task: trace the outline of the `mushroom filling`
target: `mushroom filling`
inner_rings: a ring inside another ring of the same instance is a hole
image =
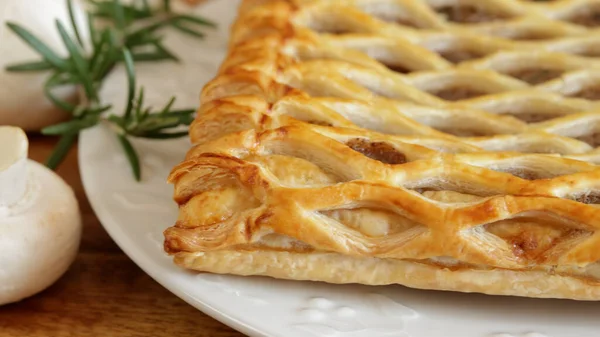
[[[391,145],[384,142],[372,142],[359,138],[348,140],[345,144],[353,150],[358,152],[372,159],[388,164],[402,164],[407,162],[406,156]]]
[[[556,38],[557,36],[550,33],[546,31],[516,31],[514,32],[510,32],[501,35],[502,37],[514,40],[529,41],[544,40]]]
[[[561,76],[564,71],[559,69],[543,68],[525,68],[521,69],[507,73],[507,75],[528,83],[532,85],[536,85],[552,80]]]
[[[592,193],[582,194],[580,195],[573,199],[576,201],[586,204],[600,204],[600,194],[596,192],[590,192]]]
[[[563,114],[555,114],[543,113],[529,112],[519,113],[509,112],[504,115],[508,115],[527,123],[537,123],[546,121],[563,116]]]
[[[415,28],[420,28],[418,24],[417,24],[412,20],[408,18],[404,17],[399,17],[394,20],[394,22],[401,25],[410,27]]]
[[[448,61],[455,64],[467,61],[484,57],[485,55],[480,52],[464,49],[447,49],[449,50],[439,51],[438,54]]]
[[[412,70],[402,65],[398,64],[392,64],[382,63],[390,70],[398,73],[405,74],[412,72]]]
[[[487,12],[476,6],[470,5],[465,5],[463,6],[458,5],[454,6],[447,6],[436,9],[437,12],[441,15],[447,20],[452,22],[463,23],[476,23],[489,22],[501,20],[507,18],[507,16],[500,13],[493,13]]]
[[[557,221],[552,219],[539,219],[535,217],[518,217],[518,218],[503,220],[484,225],[487,232],[503,240],[508,244],[515,256],[531,260],[544,259],[547,252],[562,242],[572,240],[581,237],[590,235],[588,231],[572,228],[568,228]]]
[[[579,11],[577,15],[567,19],[570,22],[580,25],[592,28],[600,26],[600,8],[589,8],[591,9],[583,10]]]
[[[322,126],[331,127],[334,125],[330,123],[325,121],[315,120],[309,120],[305,122],[310,124]]]
[[[442,99],[449,101],[456,101],[482,96],[487,94],[487,93],[476,89],[463,86],[453,86],[436,91],[430,93]]]

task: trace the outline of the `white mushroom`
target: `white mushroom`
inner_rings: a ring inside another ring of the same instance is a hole
[[[49,76],[49,72],[14,73],[5,71],[6,66],[18,63],[41,60],[41,56],[34,51],[6,26],[5,22],[14,22],[27,29],[61,55],[66,55],[65,49],[55,26],[56,18],[69,27],[69,18],[65,0],[0,0],[0,75],[0,125],[11,125],[20,127],[28,131],[37,131],[44,127],[58,122],[66,118],[67,114],[54,106],[44,95],[43,86],[45,79]],[[75,92],[74,88],[66,87],[57,92],[57,96],[63,99],[74,100]],[[83,10],[77,1],[74,7],[77,18],[83,17]]]
[[[0,126],[0,304],[15,302],[39,292],[51,285],[68,269],[77,252],[81,234],[81,221],[77,201],[71,188],[57,174],[37,163],[27,159],[28,140],[24,132],[16,127]]]

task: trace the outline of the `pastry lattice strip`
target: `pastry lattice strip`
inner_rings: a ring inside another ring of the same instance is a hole
[[[431,166],[430,162],[400,165],[391,171],[378,170],[380,177],[373,177],[376,164],[359,155],[354,158],[319,158],[329,163],[318,166],[308,161],[291,159],[283,155],[260,155],[244,161],[216,154],[204,154],[189,159],[177,168],[171,178],[176,182],[175,199],[180,203],[181,212],[176,226],[166,231],[167,247],[174,252],[189,252],[225,249],[232,247],[268,247],[270,240],[288,238],[293,246],[301,250],[337,252],[344,255],[399,259],[413,259],[422,260],[446,256],[476,268],[480,265],[511,269],[527,268],[549,268],[556,265],[581,265],[592,264],[600,258],[598,251],[592,248],[600,244],[597,228],[600,218],[600,209],[594,207],[580,208],[578,213],[572,213],[572,207],[579,207],[578,203],[555,198],[507,196],[471,199],[449,195],[429,195],[440,200],[432,199],[396,185],[404,180],[444,179],[437,168],[423,174],[417,172]],[[516,226],[529,226],[533,237],[513,238],[510,229]],[[449,180],[461,184],[459,175],[464,174],[473,185],[473,172],[463,172],[453,164],[456,175]],[[535,238],[535,228],[555,227],[550,239],[544,230]],[[456,198],[457,203],[446,204],[444,198]],[[290,174],[289,166],[297,167],[298,175]],[[303,151],[295,143],[291,151]],[[302,223],[300,230],[290,223]],[[225,220],[214,222],[214,217]],[[289,168],[280,170],[284,164]]]
[[[462,34],[471,33],[475,27],[477,34],[527,42],[593,34],[596,27],[600,26],[600,19],[596,16],[600,11],[600,4],[595,0],[571,1],[556,1],[552,3],[535,3],[513,0],[421,0],[417,1],[405,0],[316,0],[295,3],[300,6],[319,13],[321,21],[319,26],[312,26],[321,31],[328,28],[333,33],[344,33],[343,29],[335,26],[327,25],[324,21],[328,18],[348,24],[345,28],[355,31],[367,31],[396,35],[400,32],[411,40],[422,31],[441,31]],[[304,20],[303,23],[312,23],[313,17],[306,17],[301,14],[295,20]],[[353,26],[357,22],[362,23]]]
[[[384,94],[393,98],[399,98],[430,106],[441,106],[445,112],[449,109],[465,118],[465,114],[459,111],[467,109],[473,118],[473,123],[460,123],[464,126],[470,124],[480,132],[484,131],[486,136],[510,132],[545,131],[555,132],[562,136],[582,139],[595,145],[596,124],[593,112],[597,104],[587,100],[564,98],[560,95],[549,95],[546,90],[564,91],[563,87],[547,83],[546,87],[535,90],[527,89],[528,85],[494,72],[459,68],[441,73],[416,73],[408,79],[414,84],[449,83],[438,91],[446,92],[458,84],[467,85],[478,84],[477,90],[486,89],[488,94],[481,97],[452,103],[440,99],[410,84],[405,84],[402,78],[386,72],[387,68],[365,56],[356,56],[346,50],[334,53],[335,47],[327,46],[320,42],[310,47],[304,42],[303,48],[308,50],[298,52],[307,58],[320,57],[341,59],[334,61],[309,61],[284,67],[289,75],[284,76],[277,81],[303,88],[307,92],[315,91],[321,95],[337,96],[368,101],[371,105],[373,100],[382,101],[387,100],[373,93],[367,87],[375,87]],[[224,65],[224,71],[235,69],[256,69],[264,72],[262,65],[254,60],[244,60],[252,49],[252,44],[246,43],[235,50]],[[514,115],[526,120],[545,121],[550,123],[516,126],[517,122],[505,119],[503,124],[489,117],[490,113]],[[436,126],[444,131],[455,132],[462,132],[451,125],[441,125]],[[438,116],[437,121],[456,123],[458,119],[446,116]],[[496,130],[487,130],[481,120],[486,120],[488,125],[494,125]],[[254,56],[263,62],[270,57]],[[282,62],[282,55],[271,56],[277,58],[277,62]],[[531,153],[532,149],[525,148],[520,150]],[[561,152],[560,149],[550,149],[550,152]],[[348,80],[348,76],[353,76],[355,81]],[[581,113],[592,110],[592,114]],[[279,43],[276,36],[273,43]],[[285,63],[295,62],[288,59]],[[467,130],[467,135],[474,130]],[[568,124],[572,128],[564,128]],[[586,128],[578,127],[585,124]],[[228,80],[221,78],[221,82]],[[362,86],[354,82],[360,82]]]

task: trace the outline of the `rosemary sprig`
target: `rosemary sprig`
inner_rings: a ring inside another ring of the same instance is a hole
[[[115,134],[131,166],[134,177],[139,181],[142,177],[139,157],[128,137],[137,137],[155,139],[165,139],[186,136],[187,132],[177,131],[178,127],[192,123],[194,109],[173,110],[174,97],[157,113],[144,105],[144,88],[136,89],[134,62],[169,60],[178,60],[163,44],[158,30],[169,27],[198,38],[205,36],[198,29],[215,26],[212,22],[200,17],[174,13],[169,0],[164,0],[161,6],[152,9],[147,0],[135,0],[129,5],[122,4],[120,0],[87,0],[90,9],[87,14],[87,33],[89,41],[85,41],[83,32],[75,17],[72,0],[66,0],[70,26],[75,36],[71,36],[62,22],[56,21],[56,27],[68,53],[67,57],[62,57],[25,28],[15,23],[7,22],[8,27],[41,56],[41,60],[32,61],[7,66],[6,70],[16,72],[48,71],[50,74],[44,85],[45,94],[56,106],[71,113],[71,120],[44,128],[41,133],[48,135],[61,135],[60,140],[46,163],[49,168],[56,168],[76,141],[80,131],[94,126],[101,122],[108,123]],[[108,74],[118,63],[123,63],[127,72],[128,92],[126,108],[121,114],[115,114],[112,106],[101,102],[98,92]],[[79,95],[77,103],[66,101],[54,94],[61,86],[76,86]]]

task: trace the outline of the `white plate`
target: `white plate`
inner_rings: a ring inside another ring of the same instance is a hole
[[[80,141],[80,165],[84,186],[94,210],[113,239],[143,270],[172,292],[200,310],[249,335],[257,336],[380,337],[591,337],[600,335],[600,324],[597,317],[600,312],[600,303],[528,299],[414,290],[398,286],[374,287],[351,285],[343,286],[309,282],[294,282],[255,277],[247,278],[193,273],[178,269],[162,251],[163,231],[174,223],[178,210],[171,199],[172,187],[164,182],[172,166],[182,159],[189,146],[185,140],[161,142],[143,140],[133,142],[143,157],[144,182],[135,183],[118,144],[108,128],[100,127],[83,132]],[[192,45],[197,41],[170,34],[169,41],[178,47],[187,46],[196,50],[191,53],[182,53],[186,66],[171,64],[161,66],[145,65],[137,68],[141,83],[146,83],[146,93],[150,102],[163,104],[168,98],[163,95],[176,92],[181,105],[197,105],[199,88],[212,77],[224,54],[229,23],[234,19],[236,1],[213,1],[200,10],[219,21],[220,28],[198,46]],[[122,106],[124,96],[122,72],[118,72],[109,81],[102,95],[118,106]]]

